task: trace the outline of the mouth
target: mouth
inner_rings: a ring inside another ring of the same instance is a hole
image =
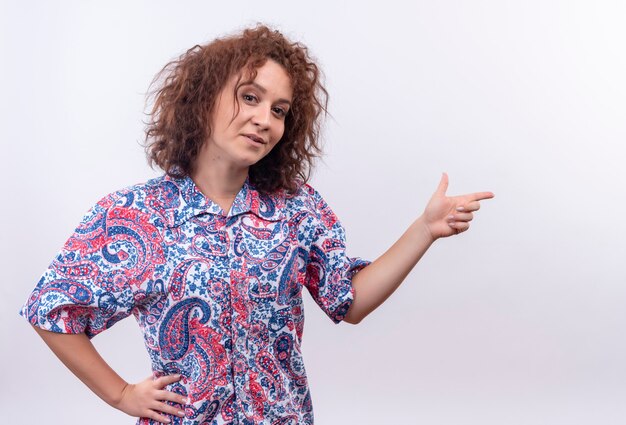
[[[244,134],[244,136],[248,138],[254,142],[260,144],[267,144],[267,142],[262,138],[254,134]]]

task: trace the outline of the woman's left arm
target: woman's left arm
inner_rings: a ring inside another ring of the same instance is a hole
[[[352,280],[354,291],[354,299],[344,319],[348,323],[357,324],[386,300],[398,287],[436,239],[450,236],[464,232],[469,229],[469,223],[473,218],[473,213],[480,208],[479,200],[494,198],[494,194],[490,192],[482,192],[452,197],[445,196],[448,185],[448,175],[444,173],[437,189],[431,198],[423,213],[387,251],[372,263],[357,273]]]

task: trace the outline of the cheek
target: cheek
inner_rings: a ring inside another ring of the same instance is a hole
[[[285,128],[284,122],[282,121],[275,126],[272,136],[276,143],[281,139],[284,134]]]

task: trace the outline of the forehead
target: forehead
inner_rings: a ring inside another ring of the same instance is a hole
[[[256,75],[253,80],[251,73],[246,69],[242,70],[234,79],[239,81],[238,85],[253,85],[270,94],[291,101],[293,90],[291,79],[286,70],[283,66],[272,60],[268,59],[265,63],[256,69]]]

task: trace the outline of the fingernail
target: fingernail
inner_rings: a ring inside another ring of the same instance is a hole
[[[182,411],[178,411],[178,415],[182,417],[186,416],[184,415],[186,414]]]
[[[184,400],[185,404],[191,404],[191,400],[189,397]]]
[[[459,211],[464,211],[465,209],[466,208],[459,206],[461,207],[457,207],[456,210]]]
[[[446,218],[449,220],[453,220],[454,219],[454,215],[450,215]]]

